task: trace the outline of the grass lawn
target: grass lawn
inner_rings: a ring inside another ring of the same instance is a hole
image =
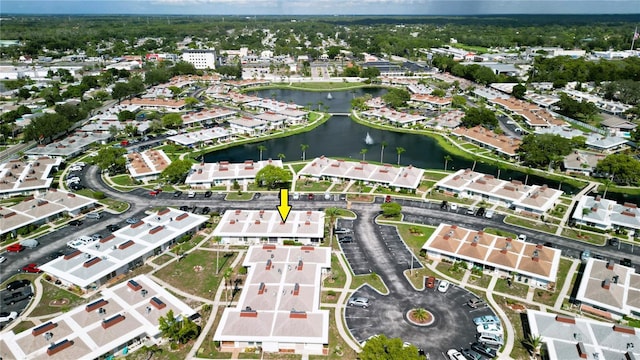
[[[302,359],[302,355],[298,354],[294,354],[274,353],[263,353],[261,359],[272,360],[298,360]]]
[[[420,184],[418,188],[419,191],[423,191],[424,192],[433,187],[436,183],[436,181],[430,180],[423,180]]]
[[[206,340],[202,344],[202,345],[197,351],[196,355],[201,358],[218,359],[231,359],[233,353],[227,352],[218,352],[212,339],[225,307],[220,305],[217,310],[216,315],[214,319],[214,323],[209,332],[206,336]]]
[[[322,291],[321,296],[321,303],[326,304],[324,303],[331,304],[336,304],[340,296],[341,292],[336,291],[332,290],[327,290],[329,291]]]
[[[481,276],[477,276],[472,274],[469,278],[468,281],[469,284],[475,285],[484,289],[488,287],[490,282],[492,278],[491,276],[484,274]]]
[[[324,192],[333,184],[329,181],[306,181],[304,182],[297,182],[295,191],[300,192]]]
[[[457,197],[447,195],[443,193],[437,192],[433,192],[427,196],[427,200],[428,199],[439,201],[445,201],[458,203],[465,204],[471,204],[476,200],[470,199],[464,199]]]
[[[530,286],[513,281],[512,282],[510,287],[506,279],[501,278],[497,280],[497,281],[493,291],[511,295],[519,298],[526,299],[527,294]]]
[[[336,192],[341,192],[346,189],[346,188],[349,183],[350,182],[344,181],[343,182],[335,183],[333,184],[335,185],[331,188],[331,192],[335,193]]]
[[[450,174],[438,172],[432,172],[428,170],[426,170],[423,175],[423,180],[431,180],[438,181],[449,175]]]
[[[554,234],[557,229],[557,226],[548,223],[544,223],[538,220],[526,219],[514,216],[508,216],[504,219],[506,223],[527,228],[533,228],[545,232]]]
[[[553,307],[564,285],[567,278],[568,272],[573,262],[567,259],[561,258],[557,274],[557,282],[555,286],[555,291],[553,292],[548,291],[540,289],[535,289],[533,301],[541,303]],[[572,279],[576,279],[573,276]]]
[[[296,83],[290,86],[285,87],[288,88],[292,88],[321,91],[322,90],[334,90],[338,91],[342,89],[359,88],[368,86],[361,82],[302,82],[300,83]]]
[[[461,281],[464,276],[466,270],[460,269],[456,271],[453,270],[453,265],[449,263],[441,262],[436,266],[436,269],[440,272],[445,274],[459,281]]]
[[[295,173],[297,173],[301,170],[306,166],[306,163],[299,163],[295,164],[292,164],[291,167]]]
[[[19,323],[14,327],[13,327],[12,331],[16,334],[20,333],[29,329],[35,326],[35,325],[36,324],[31,321],[23,321]]]
[[[370,273],[372,274],[352,276],[352,280],[351,289],[356,289],[360,286],[366,283],[381,293],[386,294],[388,293],[388,289],[380,277],[374,273]]]
[[[347,200],[350,201],[359,202],[370,203],[374,201],[374,196],[372,195],[363,195],[359,194],[353,195],[355,194],[348,194],[347,196]]]
[[[495,228],[491,228],[489,227],[483,229],[484,232],[489,234],[493,234],[499,236],[508,237],[513,239],[517,239],[517,235],[513,233],[499,229]]]
[[[123,186],[133,186],[137,185],[131,177],[125,174],[120,174],[122,175],[117,175],[110,178],[112,182],[113,182],[118,185]]]
[[[346,281],[346,275],[338,259],[336,254],[331,254],[331,268],[330,275],[324,280],[323,287],[341,288],[345,285]]]
[[[47,281],[42,281],[43,292],[41,300],[37,307],[28,316],[41,316],[51,314],[58,312],[65,312],[79,305],[86,303],[86,299],[59,287]],[[66,300],[64,304],[60,305],[51,304],[56,300]]]
[[[126,202],[113,199],[107,199],[109,198],[100,200],[100,202],[107,206],[109,208],[119,213],[121,213],[127,210],[130,206],[130,204]]]
[[[437,277],[437,274],[428,268],[424,267],[420,269],[406,270],[405,273],[406,276],[416,289],[423,289],[425,286],[425,282],[424,278],[430,276]]]
[[[604,245],[606,242],[606,238],[604,235],[581,231],[578,229],[564,228],[561,235],[567,237],[577,240],[597,245]]]
[[[523,326],[521,318],[521,314],[513,310],[507,306],[506,299],[500,296],[494,296],[494,298],[499,305],[507,315],[514,329],[515,333],[514,346],[509,356],[513,359],[529,359],[529,354],[527,350],[523,345],[522,342],[524,338]]]
[[[162,255],[154,259],[153,262],[154,264],[161,265],[169,261],[174,258],[173,256],[165,254]]]
[[[248,201],[252,199],[254,194],[250,192],[246,192],[238,194],[237,192],[231,192],[226,195],[225,200],[230,201]]]
[[[238,254],[234,252],[231,252],[219,255],[219,272],[216,276],[216,252],[197,250],[185,256],[182,260],[171,263],[153,274],[179,289],[191,294],[206,298],[211,298],[215,293],[221,281],[226,270]]]
[[[401,237],[407,246],[412,250],[414,254],[419,254],[422,247],[425,243],[427,239],[431,236],[435,229],[434,227],[420,225],[404,224],[397,224],[396,226]]]
[[[327,356],[317,355],[310,355],[309,360],[353,360],[357,359],[357,353],[346,344],[340,335],[337,329],[337,325],[335,321],[335,309],[330,307],[329,336],[329,352]],[[341,316],[339,321],[343,321]],[[347,328],[346,325],[343,327]]]

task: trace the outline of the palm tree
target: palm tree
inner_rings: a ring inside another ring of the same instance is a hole
[[[444,156],[445,165],[444,166],[444,170],[446,171],[448,167],[448,162],[452,160],[452,157],[448,154]]]
[[[360,154],[362,155],[362,160],[365,161],[365,156],[368,151],[368,149],[364,148],[360,150]]]
[[[261,162],[262,160],[263,151],[267,150],[267,147],[266,146],[261,144],[262,145],[258,145],[257,147],[259,151],[259,158]]]
[[[426,321],[429,317],[429,313],[423,308],[418,308],[414,310],[413,310],[412,314],[413,314],[414,319],[420,322]]]
[[[400,165],[400,157],[402,153],[406,151],[407,150],[402,147],[396,147],[397,157],[397,164]]]
[[[476,154],[472,154],[473,163],[472,168],[471,170],[474,171],[477,163],[478,157]]]
[[[334,231],[335,223],[339,215],[340,211],[337,207],[330,207],[325,210],[325,213],[327,218],[329,222],[330,242],[329,244],[330,250],[332,247],[333,235]]]
[[[219,272],[219,249],[216,249],[216,276]],[[216,244],[219,245],[222,239],[220,236],[215,236],[213,239]]]
[[[612,175],[610,179],[608,178],[606,178],[602,181],[605,186],[605,189],[602,198],[605,198],[608,190],[608,188],[613,182],[614,175]]]
[[[387,145],[388,145],[386,141],[382,141],[381,144],[381,153],[380,162],[383,163],[384,163],[383,160],[384,150]]]
[[[306,151],[309,147],[309,145],[307,144],[300,144],[300,145],[302,152],[302,160],[305,161],[306,159]]]
[[[586,207],[582,209],[582,214],[581,219],[582,221],[579,228],[580,230],[580,234],[578,235],[582,236],[582,225],[584,222],[584,216],[588,215],[591,213],[591,209],[587,207]]]
[[[542,337],[539,335],[536,336],[530,335],[523,341],[523,345],[527,346],[531,351],[534,355],[538,355],[540,352],[542,345]]]
[[[281,161],[286,157],[284,153],[279,153],[277,156]]]
[[[525,171],[526,175],[524,185],[527,186],[528,180],[529,175],[532,174],[533,171],[532,170],[530,167],[526,167],[528,168],[525,168]]]

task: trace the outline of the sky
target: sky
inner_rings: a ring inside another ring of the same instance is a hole
[[[481,15],[504,14],[640,14],[640,0],[361,0],[357,1],[347,0],[127,0],[1,0],[0,5],[0,15],[13,14],[127,14],[172,15],[358,15]]]

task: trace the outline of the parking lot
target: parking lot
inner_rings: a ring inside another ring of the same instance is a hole
[[[3,287],[0,291],[0,308],[3,313],[5,312],[7,313],[16,312],[19,316],[26,308],[31,300],[32,299],[28,298],[17,302],[13,304],[5,303],[5,299],[13,293]],[[23,292],[25,293],[30,291],[33,295],[33,285],[29,285],[31,286],[21,288],[14,291],[17,292]],[[11,322],[9,321],[0,323],[0,329],[2,329]]]
[[[362,250],[360,242],[365,241],[365,239],[359,238],[358,234],[353,231],[354,224],[354,220],[339,219],[337,222],[337,227],[350,230],[349,234],[338,234],[338,240],[345,236],[352,236],[353,241],[346,243],[340,241],[340,246],[352,271],[356,275],[362,275],[371,273],[370,261]]]

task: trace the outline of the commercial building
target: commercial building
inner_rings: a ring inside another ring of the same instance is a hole
[[[190,50],[183,50],[182,56],[182,60],[191,64],[197,69],[209,69],[214,70],[216,61],[216,54],[214,49],[192,49]]]
[[[597,321],[586,318],[580,318],[528,309],[526,313],[528,328],[528,332],[534,337],[540,336],[543,344],[544,357],[549,359],[580,360],[586,359],[595,360],[601,360],[636,359],[640,357],[640,337],[638,329],[616,324]]]
[[[236,180],[240,186],[245,186],[254,181],[257,173],[266,166],[271,165],[282,168],[283,164],[281,160],[270,160],[258,161],[248,160],[243,163],[230,163],[226,161],[222,161],[214,163],[206,163],[194,164],[184,183],[194,188],[207,189],[216,186],[225,186],[230,185]]]
[[[298,176],[305,176],[318,179],[325,179],[337,182],[347,180],[358,180],[363,181],[368,184],[378,184],[399,190],[402,189],[408,189],[415,190],[419,185],[424,173],[423,169],[416,168],[410,165],[406,167],[398,167],[387,164],[383,165],[377,165],[368,163],[363,161],[359,162],[347,161],[341,159],[337,160],[332,159],[321,156],[306,164],[305,167],[298,172]]]
[[[251,245],[263,243],[282,244],[286,241],[291,241],[307,245],[317,245],[322,241],[324,234],[325,214],[321,211],[291,211],[284,223],[277,210],[228,210],[223,215],[213,234],[221,238],[221,244],[244,245]]]
[[[41,192],[37,190],[34,195],[25,199],[19,203],[9,207],[0,207],[0,234],[14,232],[14,236],[17,230],[25,226],[32,225],[41,225],[54,220],[64,215],[72,216],[76,216],[83,212],[93,208],[97,202],[96,200],[72,193],[52,188]]]
[[[185,235],[194,233],[209,218],[170,208],[166,208],[148,216],[136,223],[120,229],[108,236],[99,240],[79,245],[74,252],[58,258],[40,266],[41,270],[67,285],[76,285],[86,291],[91,291],[105,284],[123,274],[141,265],[148,257],[162,253],[179,238]]]
[[[615,263],[611,260],[601,260],[593,258],[589,258],[586,263],[576,297],[580,304],[581,310],[617,320],[624,316],[640,316],[640,274],[636,274],[634,268],[624,266]]]
[[[504,276],[510,276],[515,273],[515,281],[541,288],[549,288],[555,285],[560,259],[561,251],[553,248],[489,234],[482,231],[476,231],[442,223],[438,227],[422,247],[426,250],[430,259],[447,259],[453,261],[465,261],[489,271],[493,271]]]
[[[39,157],[29,161],[25,161],[18,159],[0,164],[0,196],[5,197],[21,194],[27,194],[39,189],[48,189],[53,181],[52,173],[56,172],[61,162],[61,158]]]
[[[196,312],[183,302],[144,275],[140,275],[128,281],[103,290],[99,298],[85,305],[79,306],[36,325],[29,329],[18,333],[10,331],[0,335],[0,357],[4,359],[92,359],[113,357],[130,353],[146,345],[150,346],[159,342],[161,334],[159,327],[159,319],[171,311],[177,319],[192,317]]]
[[[580,225],[586,225],[604,230],[615,229],[624,229],[632,232],[640,230],[640,210],[636,204],[630,203],[619,204],[612,200],[605,199],[599,195],[595,197],[591,196],[582,196],[580,199],[572,216],[576,223]]]
[[[248,274],[240,298],[236,307],[225,309],[212,340],[221,342],[221,351],[244,350],[248,348],[260,349],[264,352],[301,353],[320,355],[327,355],[330,310],[320,310],[320,293],[322,277],[330,267],[330,249],[310,246],[279,246],[271,244],[250,246],[243,265],[248,268]]]
[[[131,177],[137,180],[144,181],[157,179],[161,172],[171,164],[169,157],[165,154],[163,150],[157,150],[152,149],[139,153],[136,152],[125,155],[127,159],[127,169],[131,175]]]
[[[436,183],[435,186],[439,189],[454,195],[456,194],[462,198],[467,198],[480,199],[507,207],[515,209],[516,212],[524,212],[536,215],[541,215],[555,206],[563,192],[559,190],[552,189],[545,185],[526,185],[517,180],[507,181],[498,179],[491,175],[475,172],[468,169],[461,169],[454,173],[447,176]]]

